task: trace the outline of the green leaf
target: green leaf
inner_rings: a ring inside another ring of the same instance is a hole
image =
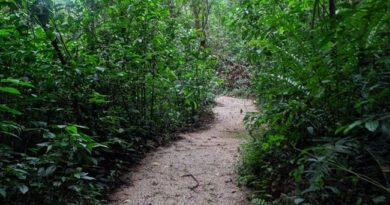
[[[336,187],[330,186],[328,186],[324,187],[330,190],[334,193],[338,195],[340,194],[340,192]]]
[[[356,127],[361,125],[362,123],[363,122],[359,120],[357,121],[356,121],[352,123],[349,125],[348,126],[344,131],[344,134],[347,134],[348,132]]]
[[[377,121],[369,121],[365,123],[365,128],[370,131],[373,132],[379,127],[379,122]]]
[[[55,125],[54,127],[59,129],[63,129],[67,127],[66,125]]]
[[[48,167],[45,171],[45,176],[48,176],[52,174],[53,172],[54,174],[54,170],[55,171],[57,167],[54,165],[52,165]]]
[[[75,173],[73,176],[78,179],[82,178],[81,177],[81,173]]]
[[[87,180],[95,180],[95,178],[88,176],[83,176],[80,178]]]
[[[377,204],[384,203],[386,201],[386,197],[384,196],[379,196],[371,200],[375,203],[373,204]]]
[[[101,66],[97,66],[96,69],[97,70],[101,72],[103,72],[107,69],[106,68]]]
[[[303,198],[298,198],[300,197],[294,199],[294,201],[295,204],[300,204],[305,201],[304,200]]]
[[[22,115],[23,113],[15,109],[13,109],[4,104],[0,104],[0,112],[6,112],[16,115]]]
[[[12,94],[19,95],[21,94],[18,89],[11,87],[4,86],[0,86],[0,91]]]
[[[82,172],[81,175],[81,179],[90,180],[95,180],[95,178],[88,176],[88,173],[84,172]]]
[[[0,197],[1,195],[4,199],[6,196],[6,190],[4,188],[0,188]]]
[[[70,185],[72,186],[68,186],[68,189],[72,190],[76,192],[80,192],[81,191],[81,187],[77,185]]]
[[[43,134],[44,138],[52,139],[56,137],[57,136],[53,133],[48,131]]]
[[[308,126],[310,127],[307,127],[307,131],[312,135],[314,134],[314,128],[312,126]]]
[[[77,134],[78,132],[78,130],[76,126],[74,125],[67,125],[65,129],[67,131],[71,134]]]
[[[61,186],[62,182],[60,181],[54,181],[53,184],[53,186],[57,187]]]
[[[29,189],[26,185],[22,184],[24,185],[19,186],[19,191],[23,194],[27,193]]]
[[[91,103],[100,104],[108,102],[106,99],[107,97],[107,95],[103,95],[95,91],[90,97],[89,102]]]
[[[7,36],[11,35],[13,33],[13,29],[9,29],[5,28],[7,29],[0,29],[0,37]],[[2,4],[6,4],[4,2],[0,2]]]
[[[98,143],[88,143],[86,148],[88,152],[89,150],[90,154],[92,150],[99,147],[108,148],[108,146]]]
[[[19,140],[22,140],[20,137],[12,133],[8,132],[0,131],[0,133],[13,137]]]
[[[34,86],[31,84],[25,81],[23,81],[18,79],[6,78],[8,79],[4,79],[0,80],[1,83],[10,83],[20,86],[29,87],[33,88]]]

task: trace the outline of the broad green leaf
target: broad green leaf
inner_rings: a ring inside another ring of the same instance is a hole
[[[299,204],[300,204],[305,201],[303,198],[297,197],[299,198],[295,198],[294,201],[294,203],[298,205]]]
[[[369,121],[365,123],[365,127],[368,128],[366,129],[372,132],[376,131],[379,126],[379,122],[377,121]]]
[[[75,178],[80,179],[81,177],[81,173],[74,173],[73,175]]]
[[[0,91],[12,94],[19,95],[21,94],[18,89],[11,87],[4,86],[0,86]]]
[[[11,108],[4,104],[0,104],[0,112],[6,112],[16,115],[22,115],[23,113],[15,109]]]
[[[0,37],[8,36],[12,34],[13,33],[13,29],[5,28],[7,29],[0,29]],[[1,3],[3,3],[2,1]]]
[[[18,79],[6,78],[8,79],[4,79],[0,80],[1,83],[11,83],[15,85],[27,87],[29,87],[33,88],[34,86],[32,84],[25,81],[23,81]]]
[[[81,180],[82,179],[89,180],[95,180],[95,178],[88,176],[88,173],[84,172],[83,171],[80,175]]]
[[[45,172],[45,176],[48,176],[52,174],[53,172],[54,174],[54,171],[58,168],[54,165],[49,166],[48,168],[46,168]]]
[[[109,102],[106,100],[107,96],[108,95],[103,95],[97,92],[93,92],[93,93],[90,97],[89,101],[90,103],[101,104]]]
[[[72,134],[77,134],[78,132],[78,130],[76,126],[74,125],[67,125],[65,129],[67,131]]]

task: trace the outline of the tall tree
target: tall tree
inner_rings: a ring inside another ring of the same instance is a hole
[[[207,47],[207,38],[208,20],[212,5],[212,0],[191,0],[191,7],[194,19],[194,26],[197,31],[200,35],[200,48],[202,49]]]

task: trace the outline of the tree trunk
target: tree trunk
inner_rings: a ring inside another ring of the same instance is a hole
[[[330,16],[332,19],[335,15],[336,8],[335,1],[336,0],[329,0],[329,10]]]

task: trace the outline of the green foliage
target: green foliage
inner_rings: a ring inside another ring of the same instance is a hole
[[[269,203],[262,199],[258,198],[255,198],[250,202],[256,205],[268,205]]]
[[[238,33],[231,29],[235,16],[236,4],[234,1],[222,0],[217,1],[212,1],[212,11],[210,15],[210,25],[208,30],[209,42],[213,54],[215,54],[218,58],[217,69],[217,73],[221,80],[218,92],[223,94],[246,97],[251,95],[251,91],[250,87],[251,83],[251,76],[249,71],[251,68],[247,61],[245,61],[245,56],[246,52],[245,47],[245,41],[241,39]]]
[[[246,42],[247,60],[257,68],[253,70],[253,88],[261,111],[257,114],[248,116],[246,121],[254,139],[243,158],[243,178],[250,176],[248,183],[257,183],[256,188],[265,193],[272,193],[270,200],[280,203],[305,204],[341,204],[386,204],[389,200],[389,176],[388,167],[390,163],[389,101],[390,97],[389,80],[390,80],[389,45],[390,17],[388,13],[390,6],[389,1],[336,1],[336,11],[334,17],[328,9],[331,1],[317,0],[294,1],[288,0],[241,0],[236,13],[235,25]],[[273,136],[283,136],[282,142],[269,140]]]
[[[86,1],[66,0],[62,1],[38,0],[22,1],[0,1],[0,204],[104,204],[105,194],[112,186],[120,171],[133,164],[150,148],[153,141],[158,144],[165,140],[164,136],[191,123],[195,123],[199,114],[209,110],[213,97],[212,91],[216,85],[214,72],[215,58],[206,50],[199,49],[199,37],[193,27],[191,18],[173,13],[169,2],[156,0]]]

